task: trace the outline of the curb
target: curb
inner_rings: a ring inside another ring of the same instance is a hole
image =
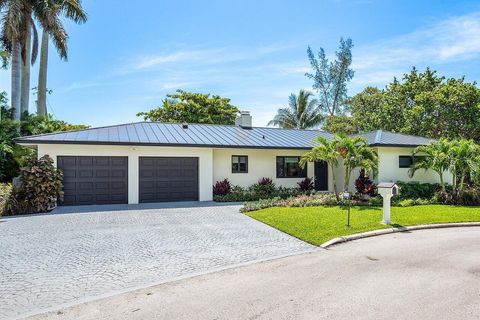
[[[464,227],[480,227],[480,222],[464,222],[460,223],[455,223],[433,224],[429,224],[410,226],[396,228],[382,229],[349,235],[332,239],[318,246],[325,249],[333,245],[350,241],[355,240],[376,236],[395,233],[402,232],[418,230],[435,229],[445,228]]]

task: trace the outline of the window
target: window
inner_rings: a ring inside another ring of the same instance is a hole
[[[399,156],[399,168],[410,168],[413,164],[413,163],[425,158],[425,156],[414,156],[416,157],[408,156]]]
[[[399,168],[410,168],[412,166],[413,162],[413,157],[411,156],[399,156]]]
[[[307,177],[307,168],[301,169],[299,163],[300,157],[293,156],[287,157],[279,156],[276,160],[276,172],[277,178],[288,178]]]
[[[248,156],[243,156],[233,155],[232,158],[232,173],[248,173]]]

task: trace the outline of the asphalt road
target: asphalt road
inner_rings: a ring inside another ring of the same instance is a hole
[[[480,319],[480,227],[417,231],[381,236],[338,245],[326,250],[274,260],[186,279],[91,302],[36,317],[40,319],[359,319]]]

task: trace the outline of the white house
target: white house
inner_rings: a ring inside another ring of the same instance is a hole
[[[314,137],[321,136],[331,139],[331,134],[317,130],[304,130],[252,127],[249,112],[242,112],[234,125],[178,124],[170,123],[142,122],[17,138],[16,143],[36,148],[39,156],[48,155],[53,159],[57,167],[64,171],[64,205],[103,204],[198,200],[203,201],[213,200],[212,185],[217,181],[227,178],[235,185],[249,186],[263,177],[271,177],[278,186],[294,187],[306,176],[314,178],[315,189],[321,191],[333,191],[332,174],[323,162],[311,163],[303,170],[298,167],[299,157],[312,148]],[[412,160],[411,153],[416,146],[427,144],[431,140],[421,137],[411,136],[382,131],[375,131],[362,134],[379,155],[379,173],[375,181],[405,181],[438,182],[438,176],[433,172],[419,172],[411,179],[407,173]],[[339,167],[337,174],[339,187],[343,183],[342,171]],[[351,187],[356,177],[352,176]]]

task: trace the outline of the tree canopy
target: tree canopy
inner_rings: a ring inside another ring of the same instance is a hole
[[[162,101],[162,105],[147,112],[139,112],[136,116],[143,116],[145,120],[166,122],[175,123],[183,122],[192,123],[217,124],[234,124],[236,116],[239,111],[237,107],[231,104],[229,98],[225,98],[215,95],[188,92],[181,90],[177,90],[176,93],[170,94]]]
[[[461,138],[480,140],[480,92],[475,83],[467,83],[463,77],[458,79],[438,76],[436,72],[427,68],[425,72],[419,72],[414,68],[409,74],[405,74],[401,81],[396,79],[382,90],[374,87],[368,87],[353,97],[350,101],[350,108],[355,126],[361,131],[367,131],[380,129],[409,134],[438,138],[443,137],[452,139]]]
[[[282,128],[307,129],[317,127],[322,122],[323,118],[318,109],[318,102],[316,99],[312,99],[313,94],[310,91],[300,90],[298,95],[292,93],[289,98],[288,106],[284,108],[280,108],[273,120],[271,120],[267,125],[277,125]]]
[[[307,52],[312,71],[313,72],[304,74],[309,78],[313,80],[313,87],[318,93],[320,106],[323,112],[331,116],[344,114],[345,106],[344,102],[347,97],[347,83],[354,77],[354,72],[350,67],[352,60],[352,55],[351,50],[353,47],[353,43],[351,39],[345,39],[341,38],[339,48],[335,53],[335,60],[329,61],[326,56],[324,49],[320,47],[317,58],[309,46]]]

